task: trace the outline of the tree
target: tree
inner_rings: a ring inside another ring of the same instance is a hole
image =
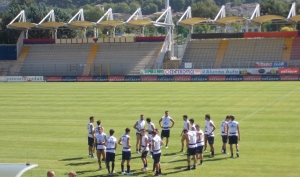
[[[87,21],[96,22],[104,15],[104,11],[98,7],[94,6],[86,5],[83,7],[84,11],[85,20]]]
[[[139,7],[141,7],[139,3],[135,2],[133,2],[129,4],[130,10],[130,14],[134,13]]]
[[[158,10],[158,9],[157,5],[153,3],[150,3],[144,7],[143,10],[142,10],[145,15],[151,14],[157,12]]]
[[[196,3],[192,5],[192,15],[195,17],[200,17],[214,19],[217,14],[219,10],[219,8],[213,0],[203,0],[203,1]]]
[[[114,12],[119,13],[130,13],[130,9],[131,10],[129,6],[124,2],[120,3],[118,3],[114,8]]]
[[[237,6],[239,6],[243,4],[243,0],[233,0],[233,2],[231,4],[232,7]]]
[[[175,12],[185,11],[184,10],[185,4],[185,0],[170,0],[170,5]]]
[[[263,23],[262,22],[261,28],[263,32],[269,31],[268,30],[270,27],[272,23],[271,21],[267,21]]]
[[[288,15],[289,11],[289,3],[278,0],[266,0],[260,3],[261,8],[261,12],[263,15],[267,14],[278,15],[286,17]]]
[[[236,32],[240,32],[243,26],[243,24],[244,23],[240,22],[236,21],[238,22],[233,22],[231,25],[235,33]]]
[[[294,28],[290,26],[284,26],[279,30],[282,31],[294,31]]]

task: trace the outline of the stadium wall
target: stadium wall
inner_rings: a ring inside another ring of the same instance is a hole
[[[0,60],[17,60],[17,46],[13,44],[14,45],[0,45]]]

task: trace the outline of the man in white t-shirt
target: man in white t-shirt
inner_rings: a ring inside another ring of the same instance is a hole
[[[144,167],[143,166],[142,170],[145,171],[148,169],[148,165],[147,156],[149,149],[149,139],[147,135],[146,136],[146,131],[143,129],[141,130],[140,131],[142,137],[141,138],[142,149],[141,147],[141,157]]]
[[[222,121],[220,127],[220,132],[222,139],[222,143],[223,143],[221,152],[224,154],[227,154],[226,150],[226,146],[228,139],[227,130],[228,132],[228,127],[227,125],[230,119],[230,117],[228,114],[225,119],[225,120]]]
[[[94,128],[94,124],[93,126],[94,121],[94,117],[92,116],[88,119],[90,119],[90,121],[87,126],[88,134],[88,145],[89,157],[94,158],[94,154],[93,156],[94,150],[95,137]]]
[[[170,129],[174,126],[175,122],[172,118],[172,117],[169,116],[169,111],[165,111],[165,116],[164,116],[159,120],[159,124],[162,129],[161,136],[162,141],[165,136],[166,138],[166,148],[168,148],[169,139],[170,135]],[[161,123],[162,121],[163,125]],[[169,124],[172,123],[172,125]]]
[[[112,129],[110,129],[109,134],[111,135],[106,137],[106,165],[108,170],[108,174],[111,175],[113,175],[114,171],[115,163],[115,154],[117,146],[117,139],[113,136],[115,131]],[[108,163],[112,162],[112,168],[110,171],[110,164]]]
[[[161,169],[160,159],[161,155],[161,147],[163,144],[163,142],[159,136],[158,136],[156,131],[153,131],[152,134],[153,138],[152,139],[152,144],[151,142],[152,146],[153,154],[153,158],[155,166],[156,172],[154,175],[155,176],[160,176],[162,174]]]
[[[181,135],[181,151],[179,152],[183,152],[184,146],[185,137],[184,134],[185,136],[184,131],[185,129],[188,130],[190,129],[190,123],[188,119],[188,116],[187,115],[183,115],[183,121],[184,121],[183,125],[183,129]]]
[[[125,134],[119,139],[118,144],[121,145],[122,145],[122,157],[121,168],[122,174],[132,175],[134,173],[130,172],[130,167],[131,153],[131,149],[130,138],[129,133],[130,135],[130,129],[128,128],[125,129]],[[127,172],[124,171],[124,166],[125,160],[127,163]]]
[[[141,130],[145,128],[145,123],[144,116],[142,113],[140,116],[140,120],[139,120],[134,124],[133,128],[136,129],[136,152],[139,153],[141,152],[141,135],[140,130]]]
[[[230,157],[233,158],[233,149],[232,145],[235,144],[236,146],[236,154],[238,158],[240,156],[239,152],[239,148],[238,141],[240,141],[240,133],[239,124],[236,120],[235,122],[235,117],[234,115],[230,115],[230,119],[231,121],[227,123],[228,128],[228,132],[227,133],[229,140],[231,155]]]
[[[98,134],[96,136],[96,143],[97,155],[99,168],[97,169],[100,170],[102,169],[101,162],[101,155],[104,160],[106,159],[106,145],[105,147],[106,141],[106,135],[103,131],[102,127],[98,127]]]
[[[205,118],[207,122],[207,140],[210,147],[211,156],[210,154],[211,159],[213,156],[214,158],[214,131],[216,128],[209,114],[207,114],[206,113]]]
[[[187,155],[187,163],[188,165],[186,170],[196,169],[197,159],[196,153],[197,143],[197,137],[196,132],[194,126],[193,128],[192,126],[191,131],[189,131],[185,129],[184,131],[185,135],[184,135],[187,142],[187,146],[186,144],[188,150]],[[190,156],[193,156],[194,162],[194,164],[192,168],[190,168],[190,163],[191,159]]]
[[[196,127],[197,143],[197,148],[196,152],[197,156],[197,159],[200,159],[200,161],[199,165],[202,165],[203,163],[203,154],[204,138],[204,134],[202,130],[201,130],[199,125],[198,124],[194,127]]]

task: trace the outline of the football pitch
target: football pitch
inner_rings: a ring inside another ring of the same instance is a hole
[[[101,120],[107,134],[110,128],[115,130],[115,136],[118,140],[127,126],[132,129],[131,134],[132,155],[131,168],[135,176],[145,177],[153,176],[152,167],[152,159],[148,158],[148,165],[150,170],[146,172],[140,171],[143,166],[139,154],[135,154],[135,131],[132,127],[138,119],[140,114],[144,114],[145,118],[150,117],[155,125],[159,127],[158,121],[164,115],[164,111],[168,110],[170,115],[175,121],[175,125],[171,130],[169,149],[162,148],[161,164],[163,176],[178,177],[186,176],[233,177],[250,177],[299,176],[300,172],[299,164],[300,160],[300,82],[244,82],[168,83],[50,83],[0,83],[0,163],[26,163],[39,164],[37,168],[27,172],[23,177],[44,177],[48,170],[54,170],[57,177],[65,177],[69,171],[76,171],[78,177],[90,177],[107,176],[107,169],[98,171],[97,159],[88,158],[87,133],[87,126],[90,116],[95,116],[95,121]],[[204,154],[204,164],[193,171],[184,171],[187,165],[186,156],[181,152],[180,135],[183,126],[182,115],[186,114],[203,128],[205,114],[210,114],[216,126],[215,135],[215,158],[208,158],[209,153]],[[241,135],[240,148],[240,157],[231,159],[228,155],[221,154],[221,138],[219,130],[220,124],[227,114],[234,114],[240,126]],[[120,176],[121,147],[118,146],[116,159],[115,176]]]

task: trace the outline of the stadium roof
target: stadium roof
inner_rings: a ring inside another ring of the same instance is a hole
[[[98,23],[95,24],[95,27],[114,27],[119,26],[125,24],[121,21],[113,20],[109,20],[105,21],[102,21]]]
[[[140,27],[153,25],[153,22],[149,20],[138,19],[136,20],[131,20],[125,24],[128,26],[133,26]]]
[[[232,23],[237,21],[241,21],[248,20],[246,18],[242,17],[234,16],[230,16],[232,17],[227,17],[221,18],[216,20],[216,23],[225,24]]]
[[[252,21],[256,23],[261,23],[259,24],[269,21],[273,21],[271,22],[278,21],[286,21],[286,18],[282,16],[276,15],[263,15],[265,16],[260,16],[252,19]]]
[[[79,28],[86,28],[94,25],[95,23],[94,22],[84,21],[74,21],[70,23],[68,23],[68,27]]]
[[[47,28],[48,29],[49,28],[56,29],[60,27],[64,27],[65,25],[65,23],[59,22],[45,22],[40,24],[39,23],[38,28]]]
[[[191,26],[198,25],[202,23],[203,24],[211,21],[210,20],[210,19],[198,17],[195,17],[191,18],[185,19],[179,22],[178,25],[185,26]]]
[[[297,23],[300,21],[300,15],[295,15],[297,16],[294,16],[290,18],[289,17],[289,21],[291,21]]]
[[[35,23],[25,22],[14,22],[16,23],[12,23],[8,25],[8,27],[13,29],[24,30],[34,28],[36,27],[36,24]]]

